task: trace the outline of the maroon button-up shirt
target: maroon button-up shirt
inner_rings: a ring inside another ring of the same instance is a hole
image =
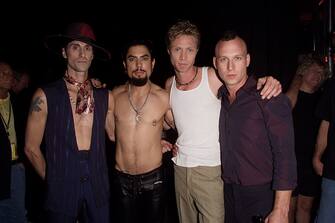
[[[253,77],[249,77],[245,85],[238,90],[235,101],[230,104],[228,98],[228,92],[225,86],[221,86],[220,93],[222,97],[219,128],[220,134],[221,156],[223,171],[222,177],[225,182],[248,186],[271,183],[274,190],[291,190],[295,188],[297,179],[296,162],[294,148],[294,134],[291,110],[288,98],[282,94],[269,100],[262,100],[260,95],[256,88],[256,82]]]

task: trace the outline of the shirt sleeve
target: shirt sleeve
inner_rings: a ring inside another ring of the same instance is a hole
[[[275,190],[292,190],[296,187],[297,181],[297,170],[295,153],[294,146],[294,133],[292,115],[290,105],[288,98],[285,95],[281,94],[275,98],[269,100],[265,102],[263,113],[264,111],[264,117],[266,124],[269,138],[271,146],[273,163],[273,181],[272,188]]]

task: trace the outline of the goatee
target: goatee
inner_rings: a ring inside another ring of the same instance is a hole
[[[142,78],[137,78],[133,77],[130,79],[130,83],[135,86],[143,86],[148,82],[148,78],[147,76]]]

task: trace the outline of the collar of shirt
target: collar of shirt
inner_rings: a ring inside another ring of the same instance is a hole
[[[253,91],[256,87],[257,83],[256,78],[254,75],[249,75],[249,76],[246,82],[237,92],[237,97],[242,92],[246,92],[248,93],[253,92]],[[224,83],[219,89],[218,94],[221,97],[225,97],[227,98],[229,94],[228,90],[225,85]]]

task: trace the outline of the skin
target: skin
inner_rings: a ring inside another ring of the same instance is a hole
[[[45,159],[41,151],[40,145],[42,140],[46,124],[48,113],[48,106],[46,96],[42,89],[37,89],[33,97],[28,118],[26,132],[25,153],[39,175],[44,179],[45,177],[46,164]],[[68,62],[66,71],[75,81],[82,83],[88,78],[88,70],[94,57],[92,46],[80,41],[71,41],[66,47],[62,49],[62,55]],[[75,103],[71,102],[70,98],[75,102],[78,88],[66,82],[66,86],[70,97],[69,100],[71,105],[77,144],[79,150],[90,150],[92,132],[93,118],[93,113],[85,114],[86,113],[79,114],[75,113]],[[113,103],[113,98],[110,92],[109,97],[109,106],[106,121],[106,128],[108,136],[113,137],[113,133],[110,127],[111,117],[110,119]]]
[[[317,139],[315,150],[313,158],[313,165],[314,169],[319,176],[322,176],[323,170],[323,164],[321,160],[327,146],[328,134],[329,126],[329,122],[323,119],[320,125],[318,134]]]
[[[235,39],[227,41],[219,41],[216,46],[215,51],[215,56],[213,57],[213,61],[214,65],[217,70],[220,77],[224,81],[229,92],[229,99],[231,104],[235,100],[236,96],[236,92],[244,85],[248,78],[247,73],[247,68],[250,63],[250,56],[247,52],[246,44],[243,40],[237,37]],[[279,223],[288,222],[288,214],[291,194],[291,190],[287,190],[278,191],[278,189],[275,193],[275,200],[273,208],[270,214],[266,217],[265,222],[268,223]]]
[[[198,40],[194,36],[181,34],[171,41],[167,50],[170,57],[170,61],[174,68],[176,78],[182,83],[186,83],[193,79],[193,78],[198,68],[198,73],[193,82],[186,86],[181,86],[177,85],[177,89],[186,91],[196,88],[200,84],[202,77],[202,72],[201,68],[194,65],[195,61],[198,51]],[[262,98],[270,98],[278,95],[281,91],[281,86],[279,82],[275,79],[271,77],[258,78],[257,89],[259,89],[263,86],[261,92]],[[222,81],[218,77],[215,70],[211,67],[209,67],[207,73],[208,71],[208,76],[209,86],[213,94],[217,97],[218,90],[222,85]],[[165,117],[165,120],[169,127],[175,128],[173,116],[171,112],[168,112]],[[165,89],[170,93],[173,77],[167,79],[165,85]],[[172,151],[174,156],[176,156],[178,148],[174,147]]]
[[[162,152],[161,136],[163,128],[164,117],[170,110],[168,93],[163,89],[149,81],[144,86],[134,86],[130,82],[116,88],[112,92],[114,98],[115,104],[113,113],[115,122],[116,144],[116,169],[132,175],[145,173],[157,168],[162,165]],[[136,45],[129,47],[124,64],[125,69],[129,78],[135,77],[137,78],[150,77],[154,68],[155,62],[146,46],[142,45]],[[140,121],[135,121],[136,113],[131,106],[129,96],[135,108],[140,109]],[[145,102],[146,96],[148,100]]]
[[[198,50],[198,41],[193,35],[180,35],[170,43],[168,50],[167,50],[170,57],[170,61],[174,68],[175,74],[177,79],[182,83],[186,83],[193,79],[197,68],[199,73],[198,74],[192,83],[186,86],[181,86],[177,85],[177,89],[187,91],[196,88],[200,84],[202,76],[201,68],[194,66],[195,61]],[[278,95],[281,91],[281,86],[278,81],[271,77],[259,78],[257,85],[257,89],[259,89],[264,85],[262,89],[261,94],[263,98],[270,98]],[[219,89],[222,85],[222,81],[218,77],[214,69],[210,67],[208,70],[209,85],[214,95],[217,95]],[[173,77],[170,77],[166,82],[165,88],[169,93],[171,88]],[[170,126],[174,126],[172,116],[167,116],[166,119]]]

